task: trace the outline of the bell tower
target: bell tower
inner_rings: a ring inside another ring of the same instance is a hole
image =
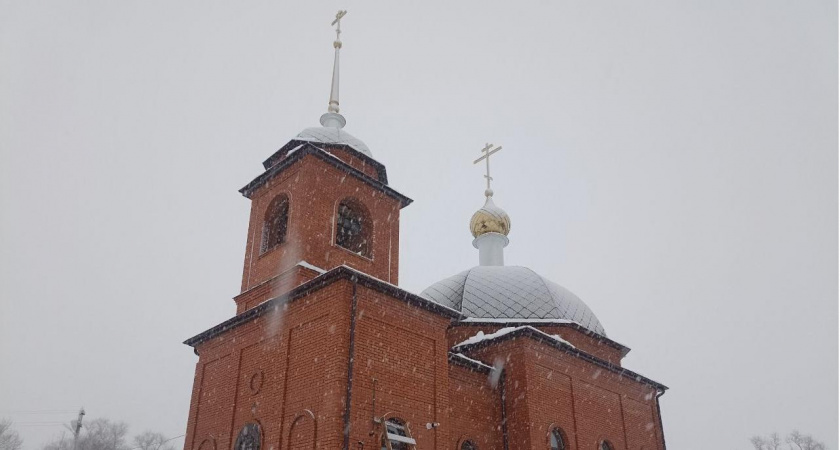
[[[389,187],[385,166],[376,160],[365,143],[344,131],[346,120],[339,110],[339,67],[341,20],[347,11],[340,11],[333,22],[336,31],[334,63],[328,111],[320,117],[321,126],[305,129],[263,162],[264,171],[239,191],[252,201],[240,294],[235,297],[239,314],[267,300],[281,295],[328,270],[345,265],[394,285],[398,284],[399,211],[413,201]]]

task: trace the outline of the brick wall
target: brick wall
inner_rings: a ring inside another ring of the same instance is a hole
[[[291,448],[289,443],[306,446],[306,439],[311,440],[317,424],[318,448],[337,448],[341,445],[343,425],[341,417],[345,392],[348,337],[350,282],[340,280],[314,293],[284,305],[198,345],[199,357],[185,445],[185,449],[220,450],[232,448],[237,434],[245,423],[258,422],[263,430],[263,449]]]
[[[608,439],[616,449],[661,449],[661,431],[656,410],[655,389],[641,382],[616,373],[527,337],[517,337],[471,351],[469,356],[488,362],[504,360],[506,400],[511,448],[548,448],[548,434],[553,426],[560,427],[567,437],[569,449],[596,449],[601,440]]]
[[[327,270],[344,264],[393,284],[398,284],[399,218],[400,204],[398,200],[323,161],[312,155],[306,155],[255,191],[251,196],[252,204],[243,271],[242,293],[289,269],[299,261],[304,260],[318,267]],[[371,257],[361,256],[334,244],[336,210],[340,201],[349,197],[355,198],[369,210],[373,225]],[[266,211],[271,201],[279,194],[289,195],[289,218],[286,241],[282,244],[261,254],[262,228]]]
[[[231,450],[237,434],[245,423],[258,422],[263,430],[264,450],[300,448],[337,449],[343,444],[351,315],[354,287],[357,305],[350,427],[350,448],[378,449],[382,428],[373,419],[397,417],[407,422],[420,450],[453,449],[466,438],[484,450],[502,450],[501,387],[492,385],[488,375],[448,362],[449,340],[448,331],[452,319],[347,279],[340,279],[197,345],[198,361],[185,450]],[[469,351],[469,356],[491,363],[499,359],[505,369],[504,388],[510,449],[548,449],[548,432],[555,426],[563,429],[569,449],[594,449],[602,439],[609,439],[616,449],[661,449],[661,438],[653,388],[643,382],[623,376],[524,335]],[[440,425],[427,429],[426,423]]]
[[[397,417],[406,422],[418,443],[417,450],[444,448],[449,438],[448,351],[445,329],[449,323],[448,318],[411,305],[375,290],[359,287],[353,390],[351,437],[355,447],[360,440],[366,449],[378,449],[380,428],[373,425],[373,417]],[[374,379],[376,379],[376,411],[373,410]],[[426,423],[441,423],[440,427],[428,430]]]
[[[449,375],[450,418],[449,423],[452,428],[449,445],[441,448],[453,448],[467,440],[473,441],[480,450],[504,450],[501,422],[501,392],[491,385],[488,374],[481,373],[455,364],[450,364]]]

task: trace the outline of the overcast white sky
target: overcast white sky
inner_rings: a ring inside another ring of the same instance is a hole
[[[35,450],[56,433],[75,413],[23,413],[86,408],[89,416],[125,420],[136,433],[148,428],[178,437],[185,429],[196,356],[181,341],[232,316],[241,274],[249,204],[236,190],[260,173],[262,160],[326,112],[332,56],[330,20],[339,7],[350,10],[343,23],[341,106],[349,132],[364,140],[388,169],[391,185],[416,201],[402,212],[400,285],[413,292],[478,263],[466,224],[483,200],[482,169],[470,164],[486,141],[505,146],[494,161],[495,201],[513,217],[506,263],[526,266],[574,291],[595,311],[610,337],[632,348],[625,366],[672,387],[661,400],[666,439],[672,449],[748,449],[750,435],[800,428],[838,449],[837,134],[837,3],[829,1],[697,1],[421,2],[290,2],[126,1],[0,1],[0,415],[16,420],[27,450]]]

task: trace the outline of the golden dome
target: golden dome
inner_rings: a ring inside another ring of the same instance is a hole
[[[494,204],[491,193],[487,198],[484,206],[473,215],[470,221],[470,230],[474,238],[487,233],[494,232],[507,236],[510,230],[511,222],[509,217],[506,212]]]

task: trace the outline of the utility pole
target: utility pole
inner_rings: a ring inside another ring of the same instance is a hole
[[[82,420],[85,413],[84,409],[81,408],[78,415],[78,418],[73,425],[74,438],[73,445],[73,450],[77,450],[77,442],[81,427],[82,427]]]

